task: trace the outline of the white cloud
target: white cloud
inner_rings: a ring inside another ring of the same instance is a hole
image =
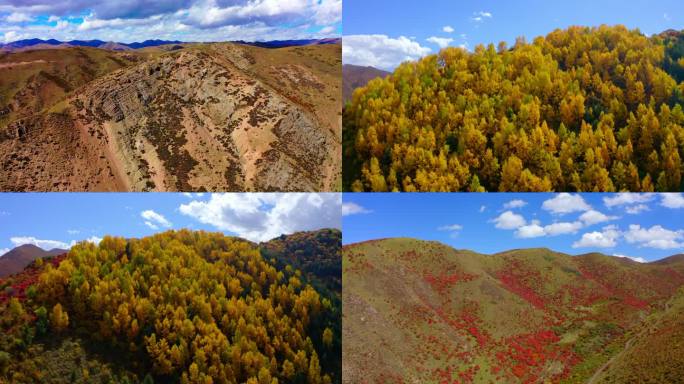
[[[108,1],[86,0],[69,1],[35,0],[25,1],[13,0],[15,5],[6,5],[0,0],[0,41],[10,42],[26,38],[69,40],[74,39],[95,39],[128,43],[150,39],[194,41],[223,41],[242,40],[251,41],[304,39],[338,37],[342,13],[342,0],[141,0],[126,0]],[[48,23],[22,25],[21,30],[12,30],[12,24],[6,21],[6,14],[14,21],[25,18],[19,14],[34,18],[39,15],[47,17]],[[90,11],[81,23],[84,9]]]
[[[487,207],[484,205],[482,205],[479,210],[480,214],[481,213],[485,211]]]
[[[173,224],[164,217],[164,216],[152,210],[146,210],[141,212],[141,217],[145,220],[144,224],[154,230],[158,230],[161,227],[170,228]]]
[[[627,242],[632,244],[636,244],[641,247],[644,247],[660,249],[675,249],[684,247],[684,230],[675,231],[666,229],[659,225],[652,226],[651,228],[643,228],[639,225],[632,224],[624,235]]]
[[[568,193],[560,193],[554,197],[543,202],[542,209],[549,211],[552,213],[561,215],[569,213],[587,211],[591,209],[591,208],[579,194],[572,195]]]
[[[450,232],[450,237],[453,238],[457,238],[459,234],[463,227],[461,225],[457,224],[451,224],[453,225],[448,225],[439,227],[438,230],[441,231]]]
[[[611,248],[616,246],[616,240],[620,237],[620,233],[616,226],[611,225],[603,228],[601,232],[596,231],[583,234],[580,240],[577,241],[572,244],[572,248]]]
[[[3,38],[4,43],[8,43],[23,39],[28,37],[28,35],[11,30],[4,33]]]
[[[432,36],[428,38],[425,40],[434,44],[435,44],[441,48],[446,48],[450,43],[454,41],[454,39],[452,38],[444,38]]]
[[[636,204],[638,205],[629,206],[625,208],[625,212],[628,214],[636,215],[642,212],[650,210],[648,206],[644,204]]]
[[[575,233],[580,230],[583,226],[581,222],[574,221],[576,222],[562,222],[550,224],[545,226],[544,229],[544,233],[550,236],[555,236],[565,234],[571,234]]]
[[[45,250],[49,250],[57,248],[64,249],[68,249],[76,243],[73,241],[69,244],[61,241],[37,239],[37,238],[30,236],[19,236],[17,237],[11,237],[10,240],[14,245],[16,247],[27,244],[32,244],[41,248]]]
[[[92,236],[91,237],[84,240],[84,241],[92,243],[96,245],[97,245],[102,241],[102,237]]]
[[[515,199],[508,202],[503,205],[504,209],[510,209],[521,208],[527,205],[527,204],[528,203],[523,200],[519,199]]]
[[[522,226],[517,229],[514,235],[519,238],[532,238],[541,237],[546,235],[544,228],[540,226],[538,221],[533,221],[531,224]]]
[[[579,218],[586,226],[589,226],[600,223],[617,219],[619,217],[612,216],[608,216],[598,211],[594,210],[590,210],[583,213]]]
[[[0,257],[4,256],[4,255],[10,251],[10,249],[8,248],[4,248],[0,249]]]
[[[370,66],[387,70],[393,69],[401,63],[405,61],[414,61],[430,53],[430,48],[421,46],[418,42],[403,36],[396,38],[391,38],[385,35],[348,35],[343,37],[343,62],[347,64]]]
[[[470,19],[476,22],[481,22],[488,18],[492,18],[493,16],[490,12],[480,11],[481,12],[476,12],[474,13],[472,18]]]
[[[452,27],[447,25],[442,28],[442,31],[446,33],[452,33],[456,30]]]
[[[669,13],[664,13],[663,15],[663,19],[667,21],[671,21],[671,17],[667,14]]]
[[[281,235],[301,231],[313,230],[325,228],[341,228],[341,220],[342,204],[340,194],[332,193],[229,193],[227,194],[212,194],[208,201],[193,201],[187,204],[182,204],[179,208],[180,212],[197,220],[202,223],[216,227],[220,230],[229,231],[249,240],[254,241],[265,241]]]
[[[555,236],[575,233],[583,227],[582,222],[565,222],[553,223],[542,227],[538,220],[534,220],[528,225],[524,225],[517,229],[515,236],[519,238],[533,238],[545,236]]]
[[[615,206],[631,205],[636,204],[642,204],[651,201],[655,195],[651,193],[636,193],[620,192],[622,193],[613,194],[609,197],[604,197],[603,200],[606,207],[611,208]]]
[[[448,225],[439,227],[438,230],[443,231],[459,231],[463,228],[461,225],[457,224],[452,224],[454,225]]]
[[[516,214],[511,211],[506,211],[492,221],[496,224],[496,228],[510,230],[519,228],[526,225],[526,221],[523,216]]]
[[[684,208],[684,196],[680,193],[661,193],[662,200],[661,201],[661,205],[667,208],[675,209]]]
[[[366,214],[371,212],[371,211],[355,203],[351,202],[346,202],[342,204],[342,216],[348,216],[358,214]]]
[[[336,23],[341,20],[342,10],[342,0],[322,0],[319,5],[318,0],[271,0],[227,1],[206,0],[192,5],[188,10],[188,20],[202,28],[209,28],[213,27],[258,22],[268,25],[274,25],[282,23],[293,22],[304,18],[309,19],[319,25]]]
[[[75,235],[80,233],[80,231],[79,230],[75,230],[69,229],[71,230],[67,230],[67,233],[71,235]]]
[[[24,13],[18,12],[13,12],[6,17],[6,21],[10,23],[16,23],[29,22],[34,20],[34,18]]]
[[[634,257],[628,256],[621,254],[613,254],[612,256],[618,257],[621,258],[625,258],[630,259],[636,262],[641,263],[645,263],[647,262],[644,258],[640,257]]]

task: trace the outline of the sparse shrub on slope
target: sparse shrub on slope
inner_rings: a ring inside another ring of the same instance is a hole
[[[680,33],[665,40],[661,37],[647,38],[637,30],[631,31],[622,26],[595,28],[576,27],[555,31],[530,43],[520,38],[511,50],[504,44],[476,47],[472,53],[459,48],[449,48],[416,62],[402,64],[389,78],[372,80],[366,87],[356,91],[344,114],[344,181],[346,190],[363,191],[542,191],[558,190],[577,191],[678,191],[682,189],[682,157],[684,153],[684,84],[680,76],[684,70]]]

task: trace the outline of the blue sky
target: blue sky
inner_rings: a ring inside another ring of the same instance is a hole
[[[95,39],[128,43],[152,39],[191,41],[223,41],[234,40],[261,41],[268,40],[337,37],[341,34],[342,0],[118,0],[0,0],[0,44],[28,38],[68,40],[76,39],[87,40]]]
[[[506,41],[511,45],[518,36],[525,36],[530,42],[535,36],[544,35],[557,28],[563,28],[573,25],[595,26],[603,24],[623,24],[630,28],[638,28],[646,34],[658,33],[669,28],[684,29],[684,17],[681,1],[669,0],[632,0],[628,1],[606,0],[549,1],[537,0],[511,1],[479,0],[460,0],[402,1],[400,7],[395,0],[345,0],[343,11],[344,26],[345,62],[349,64],[370,65],[390,69],[406,59],[415,59],[429,53],[436,53],[443,45],[460,46],[471,49],[477,45]]]
[[[544,247],[571,254],[581,254],[595,251],[611,255],[629,256],[639,261],[650,261],[684,252],[684,194],[610,194],[492,193],[488,194],[468,193],[347,194],[343,195],[343,242],[347,244],[373,239],[393,237],[409,237],[427,240],[436,240],[460,249],[468,249],[487,254],[518,248]]]
[[[0,193],[0,255],[20,244],[31,243],[46,249],[67,247],[74,242],[88,240],[96,242],[106,234],[127,237],[138,237],[150,235],[164,230],[186,228],[219,231],[256,241],[264,241],[284,233],[325,228],[340,228],[341,194],[293,194],[243,194],[239,193],[219,194],[141,193]]]

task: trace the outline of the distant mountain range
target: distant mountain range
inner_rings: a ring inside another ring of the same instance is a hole
[[[128,43],[112,42],[108,42],[100,40],[81,40],[61,41],[53,39],[44,40],[35,38],[21,40],[4,44],[0,44],[0,50],[11,51],[24,50],[38,48],[42,49],[51,48],[74,47],[89,47],[120,51],[167,45],[187,43],[176,40],[148,40],[141,42]],[[242,41],[237,41],[234,43],[256,46],[264,48],[280,48],[292,46],[320,45],[325,44],[338,44],[342,40],[338,38],[330,39],[285,40],[281,41],[248,42]]]
[[[364,86],[371,80],[377,78],[383,78],[391,74],[390,73],[370,66],[360,66],[345,64],[342,69],[343,73],[343,98],[344,102],[350,101],[354,90]]]
[[[339,38],[328,38],[326,39],[315,39],[293,40],[280,40],[272,41],[256,42],[234,41],[234,43],[250,45],[265,48],[280,48],[292,46],[322,45],[329,44],[340,44],[342,40]]]
[[[26,267],[38,258],[57,256],[66,253],[68,250],[58,249],[56,248],[49,251],[46,251],[41,248],[31,244],[26,244],[15,248],[0,256],[0,278],[4,278],[11,275],[21,272]]]

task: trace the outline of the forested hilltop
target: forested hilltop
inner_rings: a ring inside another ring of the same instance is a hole
[[[367,191],[679,191],[684,189],[681,176],[684,151],[684,33],[672,31],[649,37],[623,26],[602,26],[594,28],[578,27],[555,31],[530,43],[520,38],[510,50],[506,44],[479,46],[472,52],[457,48],[446,48],[436,55],[403,64],[389,77],[375,80],[355,92],[344,113],[344,186],[346,190]]]
[[[167,232],[140,239],[105,237],[99,245],[79,243],[65,255],[36,261],[19,274],[0,281],[0,329],[0,382],[129,383],[177,382],[184,383],[244,383],[255,384],[300,383],[317,384],[341,382],[341,323],[340,292],[319,291],[307,282],[317,276],[304,277],[300,271],[273,258],[261,255],[268,243],[260,245],[221,234],[181,230]],[[340,244],[325,247],[311,246],[298,239],[297,243],[320,250],[332,250],[333,256],[319,254],[326,261],[337,255],[340,263]],[[338,230],[312,232],[311,242],[327,242]],[[279,244],[288,244],[288,236],[278,238]],[[297,256],[291,256],[292,264],[298,263]]]

